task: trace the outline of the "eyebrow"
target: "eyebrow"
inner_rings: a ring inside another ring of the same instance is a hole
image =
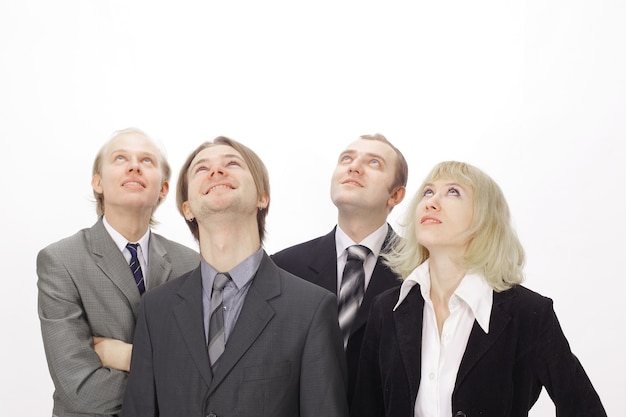
[[[382,155],[369,152],[365,152],[364,155],[367,156],[378,159],[383,160],[381,161],[386,162],[385,158]],[[358,153],[358,150],[346,149],[340,155],[340,157],[348,154],[353,155]]]
[[[129,153],[133,152],[128,149],[123,148],[119,148],[111,151],[110,154],[113,155],[117,153]],[[147,155],[152,157],[157,160],[159,160],[159,159],[156,154],[153,153],[148,151],[139,151],[138,154],[143,155]]]
[[[243,158],[236,154],[223,154],[213,158],[203,158],[197,161],[189,167],[189,171],[192,171],[196,166],[207,162],[211,160],[212,159],[221,159],[221,160],[234,158],[244,163],[245,165],[245,161]]]

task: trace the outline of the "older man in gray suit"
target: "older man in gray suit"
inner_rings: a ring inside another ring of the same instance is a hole
[[[192,232],[199,241],[202,260],[199,268],[152,291],[144,297],[140,310],[132,355],[131,370],[123,408],[123,417],[177,416],[338,417],[347,416],[346,383],[346,365],[338,322],[336,296],[327,290],[303,280],[277,267],[261,247],[269,200],[269,181],[265,167],[256,154],[242,144],[227,138],[220,137],[200,146],[188,158],[179,175],[177,193],[178,205]]]
[[[130,128],[115,133],[102,147],[94,161],[92,183],[99,218],[95,225],[42,249],[37,258],[38,286],[39,290],[38,307],[45,351],[51,376],[55,386],[53,415],[58,417],[111,416],[119,415],[128,374],[134,329],[142,293],[198,266],[199,256],[195,251],[151,232],[150,225],[154,223],[153,212],[169,191],[170,166],[156,143],[138,129]]]

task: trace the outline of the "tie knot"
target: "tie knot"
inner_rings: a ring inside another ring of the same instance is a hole
[[[348,246],[347,251],[348,253],[347,260],[357,260],[363,262],[369,253],[371,251],[366,246],[360,245],[353,245],[349,247]]]
[[[222,291],[230,279],[230,275],[227,273],[218,273],[215,277],[213,285],[213,289],[218,291]]]
[[[137,253],[137,249],[139,245],[139,243],[128,243],[126,246],[129,250],[132,253],[130,254]]]

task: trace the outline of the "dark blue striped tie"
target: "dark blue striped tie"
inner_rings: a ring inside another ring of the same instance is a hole
[[[130,264],[130,268],[134,276],[135,282],[141,296],[145,291],[145,285],[142,271],[141,266],[138,259],[137,252],[138,243],[129,243],[126,245],[131,255]]]

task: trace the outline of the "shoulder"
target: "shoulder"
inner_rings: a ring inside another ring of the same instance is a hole
[[[548,306],[552,306],[552,300],[548,297],[544,296],[521,285],[516,285],[509,289],[501,292],[494,293],[493,305],[498,305],[505,309],[509,309],[523,311],[529,311],[531,312],[539,308],[544,309]]]
[[[88,235],[91,229],[90,228],[86,228],[80,230],[74,234],[61,239],[46,246],[38,252],[38,259],[51,256],[53,257],[57,256],[62,257],[69,255],[75,254],[79,251],[83,250],[87,247],[89,239]]]
[[[391,312],[395,306],[399,298],[400,292],[401,282],[397,285],[384,291],[379,294],[373,299],[372,306],[372,310],[375,310]],[[410,294],[404,302],[408,302],[412,295],[419,294],[418,284],[411,289]]]
[[[198,274],[198,294],[201,294],[200,270],[199,264],[196,268],[184,273],[183,274],[155,287],[146,292],[142,297],[142,303],[146,301],[163,306],[163,302],[179,293],[182,287],[188,285],[193,285],[194,275]]]

